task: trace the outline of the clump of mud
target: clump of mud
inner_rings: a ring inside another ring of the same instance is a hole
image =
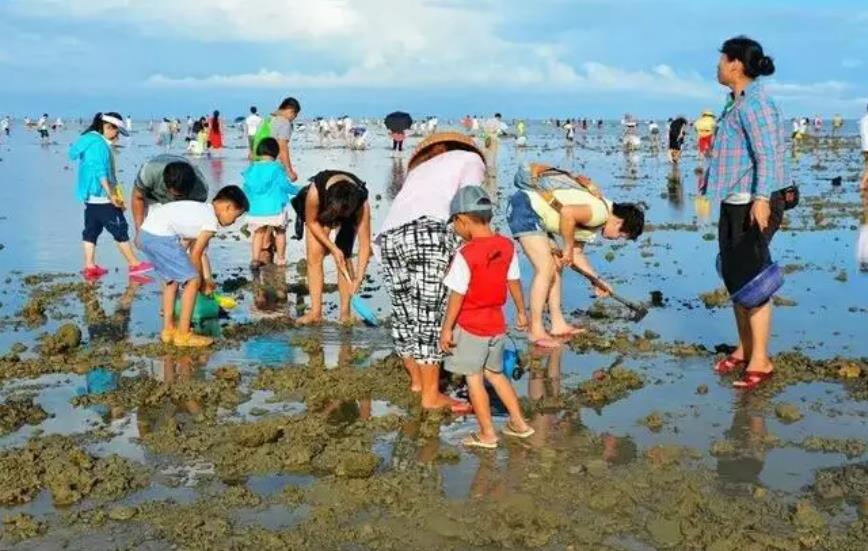
[[[142,467],[116,455],[100,458],[92,456],[79,447],[68,437],[54,435],[49,437],[32,439],[22,448],[8,450],[0,453],[0,505],[15,505],[30,502],[43,489],[49,490],[54,504],[58,506],[72,505],[85,498],[98,499],[114,499],[146,485],[147,476]]]
[[[48,416],[46,412],[39,405],[34,403],[32,399],[17,398],[7,399],[5,403],[0,403],[0,435],[4,435],[17,430],[26,424],[31,425],[36,425],[45,420]]]
[[[792,423],[802,419],[803,415],[797,406],[787,403],[777,404],[775,408],[775,414],[779,420],[785,423]]]
[[[631,391],[644,387],[644,380],[638,373],[622,366],[617,365],[605,370],[601,370],[595,373],[593,378],[580,384],[577,390],[582,402],[592,407],[599,407],[618,400],[627,395]]]
[[[3,519],[3,529],[2,536],[3,540],[19,541],[33,538],[42,534],[46,531],[46,527],[45,523],[39,521],[31,515],[24,513],[19,513],[6,516]]]
[[[866,442],[856,439],[839,439],[815,436],[811,436],[804,439],[801,443],[801,447],[809,451],[829,453],[841,453],[851,458],[859,457],[865,453],[866,449]]]
[[[48,319],[48,313],[61,307],[66,296],[81,292],[89,288],[86,283],[79,282],[75,283],[56,283],[43,287],[37,287],[32,291],[29,299],[24,305],[18,314],[27,327],[35,327],[45,324]],[[27,285],[37,285],[43,281],[35,279],[29,283],[25,281]]]
[[[82,332],[76,324],[72,323],[67,323],[60,326],[54,334],[46,336],[42,341],[40,348],[41,353],[47,356],[51,356],[69,353],[80,346],[82,339]]]
[[[707,309],[711,309],[725,307],[730,303],[730,296],[728,292],[725,288],[720,288],[713,291],[699,294],[699,297]]]

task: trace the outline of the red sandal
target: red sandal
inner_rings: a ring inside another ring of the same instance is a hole
[[[719,374],[728,374],[747,366],[748,362],[746,360],[737,358],[731,355],[729,355],[715,364],[714,371]]]
[[[750,390],[755,388],[770,378],[774,375],[774,370],[767,372],[752,372],[746,371],[741,379],[733,382],[733,387],[734,387],[740,390]]]

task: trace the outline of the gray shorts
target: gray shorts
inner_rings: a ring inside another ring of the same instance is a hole
[[[501,373],[503,368],[503,354],[506,336],[505,334],[489,337],[477,336],[467,332],[456,325],[453,335],[455,346],[451,354],[445,357],[444,366],[447,371],[461,375],[474,375],[482,373],[483,369],[496,373]]]

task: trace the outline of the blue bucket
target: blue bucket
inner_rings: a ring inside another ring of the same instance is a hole
[[[511,337],[509,338],[512,343],[512,348],[505,348],[503,352],[502,365],[503,369],[503,373],[506,377],[517,381],[521,379],[524,373],[524,371],[516,344]]]
[[[746,308],[754,308],[763,304],[767,301],[780,289],[784,282],[784,277],[783,272],[777,263],[772,263],[764,269],[756,276],[735,293],[731,297],[734,303]]]

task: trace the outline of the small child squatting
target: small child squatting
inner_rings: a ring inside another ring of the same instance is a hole
[[[162,342],[180,347],[203,347],[212,344],[212,339],[191,333],[191,321],[194,307],[199,290],[209,295],[215,288],[208,260],[205,254],[210,241],[220,227],[230,226],[249,209],[249,202],[239,186],[226,186],[219,191],[210,204],[193,201],[176,201],[150,211],[141,228],[141,241],[142,249],[152,261],[156,272],[164,279],[162,308],[163,316]],[[183,284],[180,315],[176,326],[173,314],[178,288]]]

